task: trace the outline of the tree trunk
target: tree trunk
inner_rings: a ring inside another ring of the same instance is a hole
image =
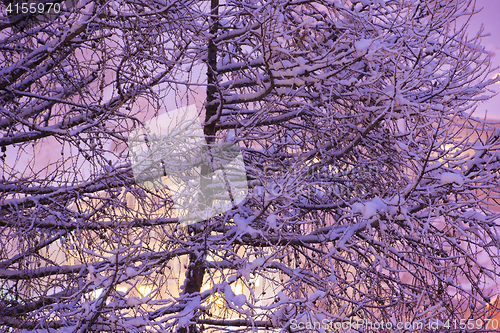
[[[217,93],[217,48],[212,37],[209,41],[207,63],[207,82],[206,119],[205,117],[204,131],[205,139],[208,145],[214,141],[215,129],[215,125],[217,121],[217,112],[219,108],[219,103],[213,103],[218,98]],[[205,268],[203,263],[206,253],[203,253],[202,257],[192,254],[189,257],[189,263],[186,274],[186,280],[184,284],[184,294],[191,294],[200,292],[202,286],[205,273]],[[213,37],[218,31],[218,10],[219,0],[211,0],[211,21],[210,33]],[[180,333],[192,333],[199,332],[198,328],[194,324],[187,327],[178,328]],[[202,175],[206,175],[212,172],[210,165],[203,165],[201,171]],[[194,237],[201,231],[189,226],[189,233]],[[203,178],[200,181],[201,188],[205,188],[207,180]],[[204,193],[208,196],[211,194]]]

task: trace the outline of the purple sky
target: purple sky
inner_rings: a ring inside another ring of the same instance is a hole
[[[472,35],[479,30],[483,23],[485,33],[490,33],[490,36],[484,38],[482,42],[486,49],[493,52],[492,63],[494,67],[500,66],[500,21],[499,17],[500,9],[500,0],[476,0],[476,8],[478,9],[483,8],[480,13],[474,16],[469,26],[469,30]],[[500,83],[498,83],[489,88],[499,94],[488,101],[479,105],[478,109],[474,115],[482,118],[487,111],[488,118],[493,119],[500,120]],[[500,74],[500,68],[494,72]]]

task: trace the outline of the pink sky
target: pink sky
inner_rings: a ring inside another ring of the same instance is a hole
[[[500,0],[476,0],[476,8],[483,8],[479,14],[475,15],[471,21],[469,28],[471,35],[479,30],[483,23],[485,33],[489,33],[491,35],[484,38],[482,42],[486,49],[494,53],[492,59],[493,67],[500,67],[500,21],[499,17],[500,11]],[[484,116],[486,112],[489,119],[493,119],[500,120],[500,82],[489,88],[499,94],[488,101],[479,105],[478,109],[474,115],[480,117]],[[494,72],[500,74],[500,68]]]

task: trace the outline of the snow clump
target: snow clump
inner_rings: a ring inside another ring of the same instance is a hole
[[[359,56],[360,56],[367,53],[370,46],[371,46],[372,40],[370,39],[360,39],[360,40],[355,42],[354,45],[354,46],[356,50],[356,55]]]
[[[442,184],[450,184],[454,183],[458,185],[458,186],[462,186],[464,182],[464,178],[460,175],[455,173],[447,172],[443,173],[442,172],[440,180]]]
[[[352,208],[354,213],[361,213],[363,217],[367,219],[370,218],[375,215],[379,212],[383,212],[387,209],[387,205],[378,197],[376,197],[372,199],[372,200],[365,203],[356,203],[351,206]]]
[[[224,297],[227,302],[230,302],[234,304],[234,306],[241,308],[246,302],[246,297],[244,294],[234,295],[230,285],[228,283],[224,288]]]

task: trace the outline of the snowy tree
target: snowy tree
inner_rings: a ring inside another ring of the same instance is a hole
[[[498,123],[471,117],[476,105],[487,97],[491,71],[488,53],[481,46],[482,31],[472,37],[466,32],[468,20],[475,11],[473,0],[332,0],[82,1],[64,5],[62,12],[25,13],[12,12],[13,2],[3,1],[0,25],[0,145],[1,149],[0,216],[0,327],[3,332],[151,332],[296,331],[355,322],[384,323],[384,331],[396,331],[397,323],[436,323],[443,330],[462,328],[460,320],[474,318],[474,328],[485,329],[487,324],[475,322],[495,309],[491,304],[499,271],[499,237],[497,233],[500,159]],[[198,105],[206,143],[233,143],[242,149],[250,191],[245,200],[225,213],[191,225],[180,224],[168,189],[139,186],[134,178],[128,146],[129,135],[144,122],[168,110],[191,104]],[[370,327],[360,325],[359,331],[370,331]]]

